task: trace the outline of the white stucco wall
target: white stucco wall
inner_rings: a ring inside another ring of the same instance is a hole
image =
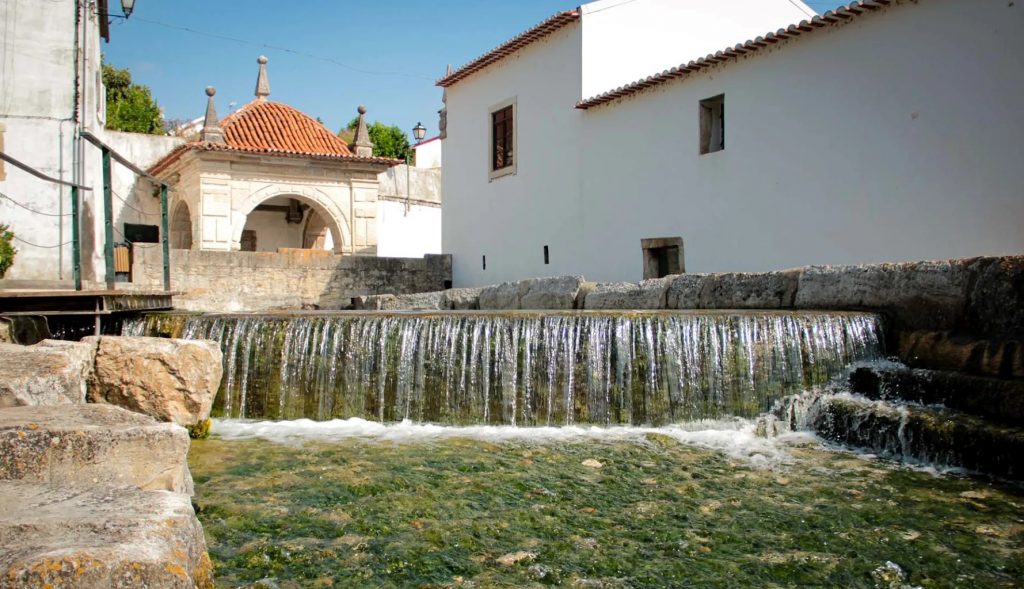
[[[378,241],[377,255],[381,257],[421,257],[425,254],[439,254],[442,250],[441,238],[442,212],[440,207],[421,204],[407,204],[403,202],[391,200],[380,200],[379,205],[377,237]]]
[[[689,272],[771,270],[810,264],[875,262],[1024,253],[1024,114],[1019,99],[1024,93],[1024,9],[1001,0],[921,0],[862,17],[853,24],[790,41],[785,46],[585,113],[583,190],[587,204],[582,217],[561,219],[579,244],[576,268],[592,280],[637,279],[642,277],[640,238],[678,236],[685,240],[686,266]],[[698,100],[725,93],[726,147],[722,152],[698,156]],[[627,147],[610,137],[636,137]]]
[[[415,152],[414,165],[417,168],[438,168],[442,167],[442,147],[443,141],[436,137],[414,145]]]
[[[583,114],[571,108],[579,98],[581,64],[579,23],[572,24],[447,89],[448,120],[443,181],[443,252],[453,254],[453,274],[457,285],[488,284],[519,277],[570,272],[574,265],[563,255],[573,237],[565,232],[564,221],[580,215],[579,152],[579,120]],[[508,99],[516,99],[515,124],[517,140],[515,157],[517,173],[489,181],[490,107]],[[551,246],[553,264],[543,267],[543,243]],[[482,271],[482,259],[486,255],[488,268]]]
[[[636,80],[706,55],[788,25],[813,17],[816,13],[800,0],[601,0],[581,6],[583,27],[582,44],[583,64],[581,97],[587,98]]]

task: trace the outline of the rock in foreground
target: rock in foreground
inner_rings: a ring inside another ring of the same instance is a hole
[[[186,495],[164,491],[144,492],[132,487],[98,487],[92,488],[43,486],[25,482],[1,482],[0,487],[0,586],[12,589],[49,587],[54,588],[95,588],[204,589],[213,587],[211,563],[207,554],[203,532]]]
[[[46,340],[35,345],[0,344],[0,407],[68,404],[85,402],[88,379],[92,371],[94,348],[91,344]]]
[[[186,430],[173,424],[157,422],[152,418],[112,406],[84,404],[41,407],[21,407],[0,409],[0,480],[18,480],[56,485],[132,485],[144,490],[164,490],[191,494],[193,489],[186,458],[190,441]]]
[[[222,377],[222,354],[216,342],[142,337],[99,337],[94,373],[90,383],[88,398],[92,403],[108,403],[190,428],[207,420]],[[84,341],[96,341],[96,337]]]

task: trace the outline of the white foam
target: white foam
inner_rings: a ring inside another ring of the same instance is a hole
[[[644,434],[655,433],[668,436],[685,445],[719,451],[727,456],[760,468],[769,468],[793,462],[786,446],[806,443],[815,439],[807,434],[797,433],[771,438],[757,437],[755,422],[749,420],[697,421],[662,427],[598,426],[526,427],[502,426],[447,426],[413,423],[409,421],[387,425],[358,418],[320,422],[304,419],[284,421],[213,420],[212,433],[223,439],[236,440],[259,438],[277,443],[292,445],[308,441],[329,442],[356,439],[401,443],[460,438],[497,443],[509,441],[526,441],[540,443],[584,441],[643,441]]]

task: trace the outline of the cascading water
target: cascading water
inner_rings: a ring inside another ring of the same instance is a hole
[[[124,335],[161,335],[219,341],[224,353],[225,375],[214,411],[227,417],[279,419],[360,417],[388,422],[404,420],[457,424],[475,423],[521,425],[610,424],[659,424],[725,416],[752,417],[767,411],[775,400],[821,384],[853,361],[877,359],[882,352],[879,318],[861,313],[610,312],[540,313],[472,313],[349,313],[270,315],[152,315],[126,324]]]

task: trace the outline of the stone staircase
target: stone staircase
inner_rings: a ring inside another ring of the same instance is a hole
[[[849,375],[846,392],[820,396],[806,413],[805,424],[827,439],[900,460],[955,467],[1008,479],[1024,480],[1024,381],[967,375],[963,373],[910,368],[895,364],[855,368]]]

